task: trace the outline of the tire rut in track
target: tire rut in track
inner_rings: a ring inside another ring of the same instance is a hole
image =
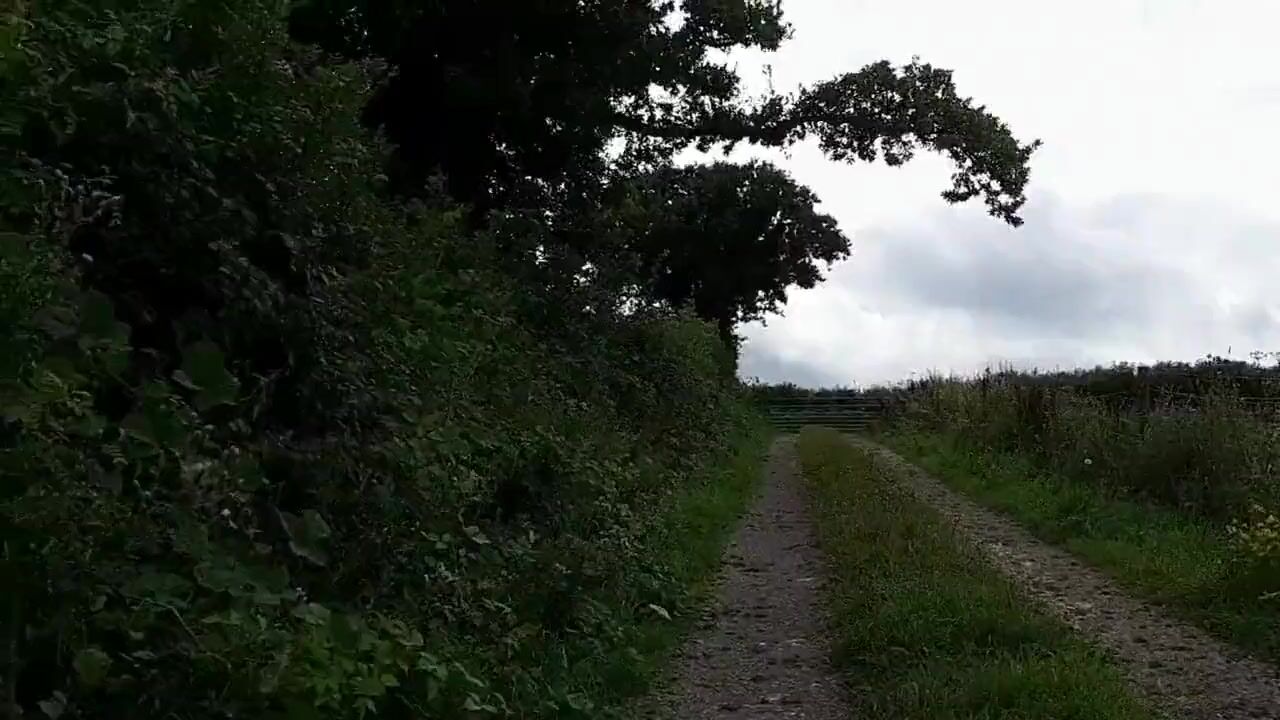
[[[991,558],[995,565],[1018,582],[1031,597],[1110,654],[1136,687],[1158,706],[1188,720],[1235,720],[1280,719],[1280,674],[1275,667],[1251,658],[1193,626],[1171,618],[1160,608],[1128,597],[1106,574],[1085,565],[1067,552],[1040,541],[1008,517],[977,505],[886,448],[862,439],[850,440],[877,453],[878,460],[897,470],[893,475],[903,478],[917,496],[935,508]]]

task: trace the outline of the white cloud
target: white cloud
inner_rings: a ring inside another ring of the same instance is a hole
[[[1270,250],[1280,235],[1280,224],[1246,217],[1231,209],[1176,196],[1119,196],[1097,206],[1075,207],[1038,192],[1027,206],[1025,229],[1011,230],[973,210],[935,210],[919,218],[868,228],[855,258],[836,267],[824,286],[794,294],[785,318],[745,328],[749,341],[743,371],[768,380],[788,379],[766,358],[777,357],[806,365],[806,375],[843,384],[885,382],[932,370],[969,372],[998,363],[1055,368],[1127,360],[1141,362],[1263,350],[1280,349],[1280,296],[1271,290],[1280,274],[1280,256]]]
[[[1280,308],[1273,299],[1280,237],[1280,134],[1280,47],[1271,36],[1280,23],[1280,6],[1266,0],[1098,0],[1056,5],[1005,0],[882,2],[839,0],[788,0],[783,6],[797,36],[773,57],[747,53],[734,58],[755,89],[763,88],[762,62],[769,62],[779,91],[818,81],[881,58],[904,63],[913,57],[954,69],[958,87],[1006,120],[1020,137],[1046,141],[1033,161],[1032,199],[1023,229],[1010,231],[972,206],[946,207],[937,194],[948,185],[949,167],[940,158],[922,157],[903,169],[834,164],[809,144],[783,153],[750,151],[738,154],[770,158],[815,190],[854,241],[855,252],[819,289],[795,293],[783,317],[748,329],[743,373],[777,381],[792,373],[827,382],[871,382],[899,380],[914,370],[973,371],[994,360],[1048,366],[1127,360],[1182,359],[1280,348]]]

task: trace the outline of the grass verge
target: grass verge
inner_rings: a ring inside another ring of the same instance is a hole
[[[1153,717],[1099,652],[1073,637],[1063,624],[1039,612],[930,508],[913,498],[868,455],[831,431],[805,431],[799,438],[802,466],[816,497],[819,541],[833,562],[833,586],[829,592],[837,644],[836,662],[858,685],[859,717],[904,719],[971,718],[1054,718],[1058,720],[1132,720]]]
[[[1214,634],[1267,660],[1280,661],[1280,600],[1262,600],[1255,581],[1240,572],[1223,528],[1207,520],[1113,495],[1105,489],[1045,473],[1025,457],[1011,453],[976,450],[955,435],[916,431],[895,431],[882,436],[879,440],[959,491],[992,508],[1012,516],[1040,538],[1063,547],[1106,572],[1136,594],[1166,606]]]

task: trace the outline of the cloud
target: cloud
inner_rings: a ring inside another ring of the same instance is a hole
[[[759,379],[766,382],[790,382],[803,387],[833,387],[849,384],[849,380],[839,376],[838,372],[826,370],[812,365],[801,359],[787,357],[777,354],[775,349],[756,350],[749,340],[740,364],[739,374],[745,380]]]
[[[1044,336],[1075,336],[1092,332],[1103,319],[1116,331],[1130,330],[1150,323],[1160,310],[1151,304],[1158,299],[1160,287],[1185,284],[1188,280],[1178,267],[1155,267],[1141,259],[1117,262],[1108,251],[1107,242],[1118,240],[1108,228],[1084,227],[1047,201],[1030,206],[1024,215],[1033,230],[1021,233],[995,226],[986,218],[951,219],[928,227],[899,226],[875,229],[863,234],[864,261],[882,270],[868,279],[870,287],[879,291],[878,306],[904,310],[921,306],[960,310],[1006,330]]]
[[[938,197],[951,172],[946,160],[927,154],[900,168],[832,163],[810,142],[783,152],[738,147],[734,159],[769,158],[812,189],[853,240],[856,253],[815,290],[795,293],[781,318],[743,329],[749,340],[742,363],[763,378],[867,383],[893,381],[933,369],[972,372],[992,363],[1047,367],[1168,359],[1280,349],[1276,281],[1280,276],[1280,206],[1274,198],[1280,172],[1280,87],[1274,78],[1280,46],[1269,38],[1280,19],[1280,4],[1259,0],[1230,3],[1087,0],[1063,5],[1012,0],[885,2],[869,0],[784,0],[784,11],[796,35],[774,55],[748,51],[732,57],[750,91],[792,90],[884,58],[900,64],[914,57],[954,70],[958,89],[1006,120],[1019,137],[1046,142],[1032,160],[1031,200],[1023,229],[1009,230],[971,206],[946,207]]]
[[[1280,257],[1269,250],[1280,237],[1280,224],[1254,218],[1231,208],[1186,198],[1152,195],[1123,196],[1083,208],[1068,206],[1058,197],[1040,193],[1028,204],[1025,227],[1014,231],[968,208],[942,208],[916,222],[898,222],[868,228],[857,237],[854,257],[834,269],[824,286],[794,296],[784,315],[766,327],[750,326],[743,364],[765,380],[789,380],[806,385],[829,378],[869,383],[894,381],[931,370],[970,372],[998,363],[1053,368],[1131,360],[1183,359],[1280,348],[1280,303],[1272,288],[1280,273]]]

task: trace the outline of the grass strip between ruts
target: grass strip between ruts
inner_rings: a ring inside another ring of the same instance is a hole
[[[949,434],[900,430],[877,439],[958,491],[991,508],[1009,515],[1042,539],[1062,547],[1104,571],[1135,594],[1168,607],[1221,638],[1270,661],[1280,661],[1280,600],[1265,597],[1258,578],[1233,568],[1234,557],[1224,527],[1187,513],[1119,496],[1102,488],[1045,473],[1029,459],[1015,453],[978,450]]]
[[[833,431],[817,430],[803,432],[798,441],[802,466],[813,495],[820,544],[830,558],[832,575],[828,593],[836,648],[835,661],[852,684],[859,717],[904,719],[989,718],[1052,718],[1056,720],[1137,720],[1154,716],[1130,690],[1121,675],[1101,653],[1073,635],[1065,625],[1041,612],[929,507],[918,500],[870,456]]]

